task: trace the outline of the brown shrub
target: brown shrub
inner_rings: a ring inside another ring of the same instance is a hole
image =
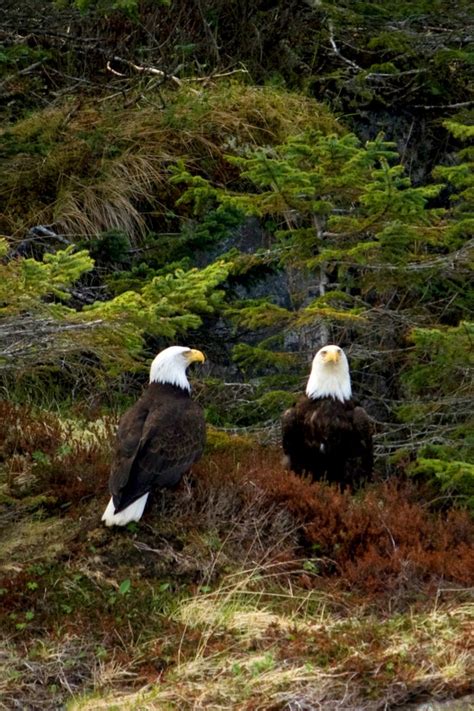
[[[106,491],[110,467],[110,444],[112,436],[111,428],[102,429],[97,428],[90,431],[89,437],[85,440],[75,439],[69,443],[64,443],[53,453],[47,458],[36,463],[33,470],[36,481],[34,488],[40,490],[42,494],[54,496],[62,506],[71,503],[77,504],[84,500],[99,496]]]
[[[321,482],[313,482],[283,470],[278,449],[249,444],[247,440],[230,437],[224,446],[214,448],[204,456],[178,490],[157,495],[151,511],[145,517],[150,529],[150,547],[158,535],[185,549],[186,566],[190,557],[200,556],[215,578],[221,568],[215,564],[218,556],[222,566],[266,561],[278,564],[278,571],[301,571],[301,557],[314,560],[310,578],[305,577],[305,585],[321,585],[323,580],[360,591],[402,596],[443,581],[463,585],[474,584],[474,523],[465,510],[430,511],[416,483],[396,480],[372,485],[354,496]],[[106,499],[113,425],[107,421],[82,433],[50,413],[36,414],[29,408],[0,403],[0,443],[12,495],[20,496],[40,494],[53,500],[60,508],[100,496]]]
[[[398,480],[375,484],[355,496],[323,483],[304,479],[282,469],[278,452],[261,447],[248,452],[215,452],[195,469],[201,499],[214,496],[217,489],[228,502],[239,508],[248,504],[249,499],[259,500],[259,508],[254,515],[261,515],[270,507],[275,514],[282,510],[290,514],[287,525],[297,527],[299,532],[299,550],[294,551],[295,556],[305,555],[317,559],[320,575],[340,578],[344,585],[365,591],[399,593],[404,590],[413,590],[431,582],[451,581],[459,584],[472,585],[474,581],[474,523],[466,510],[452,509],[447,512],[434,512],[429,510],[415,484]]]
[[[10,494],[20,496],[40,494],[57,501],[62,506],[95,496],[106,490],[110,463],[110,451],[113,434],[113,422],[106,421],[93,425],[85,433],[70,423],[63,423],[59,417],[49,412],[36,412],[30,407],[17,405],[3,401],[0,405],[0,455],[4,460]]]
[[[24,455],[31,454],[36,451],[41,451],[48,454],[56,449],[58,441],[61,441],[63,433],[61,423],[57,416],[49,412],[42,412],[40,416],[33,414],[33,409],[26,405],[18,405],[5,400],[0,400],[0,458],[8,461],[13,455]]]

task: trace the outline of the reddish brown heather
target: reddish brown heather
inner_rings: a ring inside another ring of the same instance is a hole
[[[455,508],[445,511],[433,511],[413,482],[396,479],[375,484],[355,496],[336,487],[298,477],[282,469],[277,452],[263,449],[242,453],[236,466],[234,454],[216,453],[196,467],[195,476],[210,488],[226,485],[230,498],[238,494],[246,499],[255,495],[257,490],[263,492],[267,505],[281,507],[289,511],[299,527],[299,542],[305,554],[319,559],[319,571],[322,576],[337,577],[344,585],[372,592],[386,592],[406,586],[412,588],[430,581],[439,583],[444,580],[466,585],[474,584],[474,522],[467,511]]]
[[[4,461],[10,493],[14,495],[40,495],[53,498],[64,504],[76,504],[85,499],[95,497],[106,490],[110,465],[110,450],[114,429],[111,422],[103,421],[100,425],[92,426],[85,437],[71,424],[64,424],[55,414],[46,412],[36,413],[28,406],[20,406],[0,400],[0,461]]]
[[[412,482],[402,478],[376,483],[354,495],[319,482],[314,483],[282,469],[279,449],[260,446],[243,438],[230,438],[205,455],[194,468],[187,485],[156,499],[158,504],[145,513],[144,522],[159,526],[161,534],[171,533],[185,540],[198,530],[205,536],[212,532],[227,547],[226,554],[237,566],[253,558],[258,546],[260,558],[290,562],[306,557],[316,560],[310,576],[301,580],[303,585],[321,585],[322,580],[363,592],[397,594],[447,582],[468,586],[474,584],[474,522],[463,509],[434,510],[424,493]],[[0,453],[5,463],[10,495],[20,500],[26,496],[50,497],[45,508],[83,520],[100,529],[99,511],[106,501],[111,445],[114,429],[111,423],[93,429],[90,436],[73,436],[73,430],[50,413],[35,415],[30,408],[0,402]]]

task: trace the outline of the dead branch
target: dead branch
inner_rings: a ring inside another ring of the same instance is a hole
[[[139,73],[145,74],[149,74],[160,77],[163,81],[169,79],[179,86],[182,86],[182,81],[177,77],[175,75],[169,74],[161,70],[151,66],[144,66],[136,64],[133,62],[117,56],[113,56],[113,61],[120,62],[126,65]],[[122,77],[126,77],[127,75],[116,70],[111,65],[110,59],[106,65],[108,71],[109,71],[115,75]]]
[[[41,60],[36,62],[23,69],[17,71],[9,75],[3,79],[0,83],[0,88],[4,86],[17,77],[26,75],[32,72],[43,64],[43,60]]]
[[[203,83],[217,79],[237,74],[238,73],[243,73],[248,74],[248,70],[244,68],[236,68],[238,69],[230,70],[225,72],[215,73],[205,77],[194,77],[183,79],[182,82],[203,82]]]
[[[54,352],[55,356],[63,355],[72,350],[77,350],[77,344],[73,342],[61,341],[60,344],[56,337],[92,330],[104,324],[101,318],[90,322],[74,323],[60,322],[52,318],[25,314],[4,319],[0,325],[0,341],[2,345],[0,352],[0,371],[18,367],[19,360],[24,364],[31,359],[37,359],[40,352],[42,356]]]
[[[335,41],[334,36],[334,30],[333,26],[332,21],[329,20],[328,24],[329,34],[329,41],[334,54],[342,61],[353,69],[358,72],[364,70],[358,64],[347,58],[341,53]]]

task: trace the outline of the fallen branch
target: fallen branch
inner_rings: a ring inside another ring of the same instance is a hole
[[[329,41],[332,49],[335,54],[345,63],[349,66],[357,71],[363,71],[362,67],[357,64],[351,60],[343,56],[336,44],[334,37],[334,31],[333,26],[331,21],[328,22],[329,36]]]
[[[449,104],[425,105],[421,104],[417,104],[413,105],[413,108],[420,108],[428,110],[439,109],[455,109],[467,107],[474,105],[474,100],[469,100],[471,101],[460,102]]]
[[[182,86],[182,81],[177,77],[175,75],[169,74],[157,68],[149,66],[143,66],[117,56],[113,56],[113,61],[122,62],[139,73],[150,74],[158,76],[164,80],[169,79],[174,82],[179,86]],[[127,75],[116,70],[111,65],[111,61],[109,60],[106,65],[108,71],[117,76],[126,77]]]
[[[233,75],[239,73],[243,73],[248,74],[248,70],[244,68],[240,68],[236,69],[223,72],[214,74],[204,77],[196,77],[184,79],[183,78],[182,82],[206,82],[211,80],[225,77]]]
[[[121,62],[125,64],[140,73],[152,74],[158,76],[164,80],[169,79],[173,81],[180,87],[185,83],[200,82],[205,83],[214,79],[218,79],[234,75],[240,73],[248,74],[248,70],[244,68],[239,68],[223,72],[214,73],[204,77],[193,77],[181,79],[172,74],[169,74],[155,67],[139,65],[135,63],[117,56],[114,56],[112,61]],[[119,71],[111,66],[111,60],[108,60],[106,67],[111,73],[122,78],[127,77],[125,73]]]
[[[0,88],[4,86],[14,79],[19,76],[23,76],[32,72],[36,69],[43,64],[43,60],[34,62],[34,63],[23,69],[19,70],[14,73],[7,76],[0,84]]]

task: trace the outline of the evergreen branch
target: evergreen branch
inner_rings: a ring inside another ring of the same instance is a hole
[[[468,259],[474,246],[474,240],[471,240],[454,252],[421,262],[414,262],[399,264],[384,263],[359,265],[355,262],[342,260],[335,260],[334,263],[349,266],[361,266],[365,269],[373,271],[390,271],[394,272],[403,271],[421,271],[436,268],[443,266],[453,270],[459,267],[459,263],[463,264],[463,260],[466,256]]]

